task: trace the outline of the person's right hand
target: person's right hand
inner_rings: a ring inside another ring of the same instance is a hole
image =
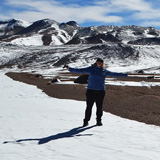
[[[66,63],[63,67],[63,68],[67,68],[69,71],[69,67]]]

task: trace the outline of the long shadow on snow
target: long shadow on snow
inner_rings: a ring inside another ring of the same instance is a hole
[[[80,127],[74,128],[66,132],[55,134],[57,135],[53,135],[48,137],[41,138],[29,139],[22,139],[14,141],[5,141],[4,144],[9,143],[17,143],[25,141],[37,141],[35,140],[39,141],[38,143],[39,145],[42,144],[48,143],[49,141],[65,138],[70,138],[76,136],[90,136],[94,134],[78,134],[84,131],[92,128],[96,126],[97,125],[93,125],[93,126],[82,128],[84,127]]]

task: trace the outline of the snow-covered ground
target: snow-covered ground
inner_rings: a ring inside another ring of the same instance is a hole
[[[12,41],[12,44],[21,45],[30,46],[34,44],[36,46],[42,46],[43,45],[42,36],[43,35],[35,35],[31,37],[18,38]]]
[[[156,126],[146,124],[121,118],[108,113],[104,113],[103,120],[103,126],[99,127],[95,126],[95,106],[89,126],[84,128],[81,127],[84,116],[85,102],[70,100],[55,99],[48,96],[34,86],[15,81],[4,75],[4,71],[0,70],[0,75],[0,142],[0,156],[2,160],[36,160],[34,159],[43,160],[89,160],[87,159],[97,160],[158,160],[160,156],[160,142],[159,144],[160,136],[160,128]]]

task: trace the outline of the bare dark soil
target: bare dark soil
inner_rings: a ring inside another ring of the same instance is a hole
[[[160,126],[160,87],[150,87],[152,88],[144,87],[121,86],[106,85],[106,95],[104,101],[104,111],[112,113],[112,114],[120,116],[125,118],[134,120],[148,124],[152,124],[155,125]],[[34,75],[36,74],[26,73],[15,73],[11,72],[6,74],[8,76],[15,80],[23,82],[28,84],[35,85],[48,95],[52,97],[63,99],[72,99],[76,100],[85,101],[85,99],[86,85],[82,84],[73,85],[65,84],[54,84],[48,85],[49,79],[45,79],[42,77],[38,77]],[[118,80],[139,81],[157,81],[159,82],[160,80],[149,79],[136,77],[128,77],[126,78],[120,79]]]

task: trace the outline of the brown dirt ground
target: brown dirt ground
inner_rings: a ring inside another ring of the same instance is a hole
[[[150,87],[152,88],[144,87],[121,86],[106,85],[106,95],[104,101],[104,105],[103,107],[104,111],[109,112],[115,115],[134,120],[148,124],[151,124],[160,126],[160,87]],[[39,78],[34,75],[36,74],[26,73],[18,73],[8,72],[10,73],[5,74],[15,80],[23,82],[28,84],[35,85],[48,95],[52,97],[63,99],[72,99],[76,100],[85,101],[86,97],[85,96],[86,89],[86,85],[80,84],[76,85],[60,84],[56,84],[48,85],[46,84],[50,81],[49,79],[45,79],[42,77]],[[160,80],[152,80],[144,78],[128,77],[120,80],[139,81],[160,81]],[[67,72],[66,75],[68,74]]]

